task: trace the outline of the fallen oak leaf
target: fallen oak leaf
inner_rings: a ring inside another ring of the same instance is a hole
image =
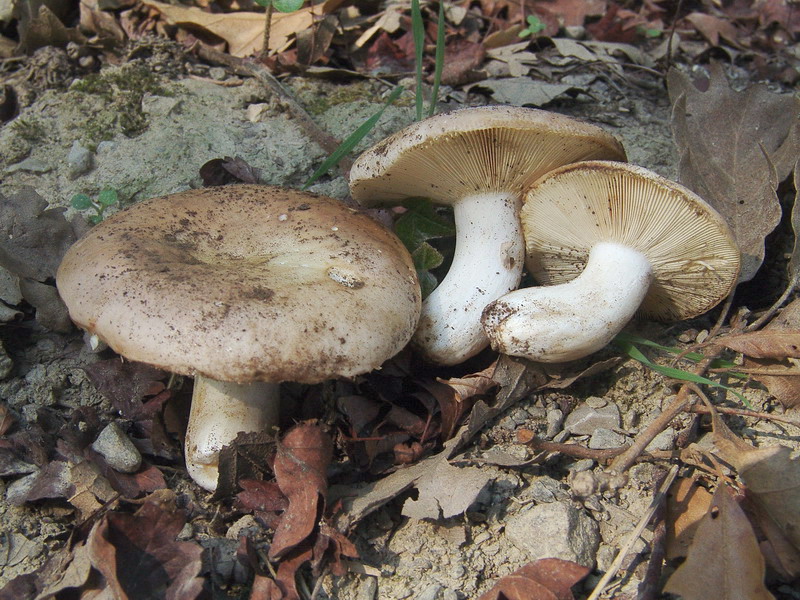
[[[679,151],[679,180],[706,200],[724,216],[733,230],[743,256],[739,281],[750,281],[764,260],[764,239],[777,225],[782,214],[776,192],[777,184],[788,176],[800,151],[800,101],[792,96],[774,94],[764,85],[758,83],[739,93],[731,89],[720,65],[713,63],[707,91],[703,92],[685,75],[674,69],[667,74],[668,91],[673,106],[671,121],[673,135]]]
[[[279,560],[310,537],[324,511],[327,488],[327,479],[326,470],[332,458],[333,442],[318,423],[306,422],[297,425],[288,431],[282,439],[277,442],[273,468],[278,486],[287,498],[289,504],[276,528],[269,554],[270,560]]]
[[[202,546],[192,541],[175,541],[185,523],[185,518],[181,512],[166,512],[154,504],[148,503],[141,506],[134,515],[110,511],[93,527],[87,540],[92,566],[104,575],[108,585],[118,600],[154,600],[164,598],[168,600],[194,600],[203,592],[203,580],[199,575],[202,565]]]
[[[509,575],[501,578],[491,590],[481,596],[478,600],[574,600],[571,588],[589,574],[590,569],[573,562],[555,558],[544,558],[528,564]]]
[[[668,580],[663,591],[679,595],[685,600],[706,600],[713,598],[720,600],[732,600],[742,598],[750,600],[775,600],[764,584],[765,569],[764,558],[760,552],[755,534],[745,514],[726,485],[720,485],[714,495],[710,509],[699,525],[685,562],[681,564]]]

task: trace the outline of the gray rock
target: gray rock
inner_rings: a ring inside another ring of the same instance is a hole
[[[588,446],[592,449],[604,449],[617,448],[626,443],[626,437],[618,432],[606,428],[600,427],[595,430],[590,439]]]
[[[77,139],[73,144],[67,156],[68,176],[70,179],[74,179],[92,170],[94,163],[94,156],[92,152],[83,146]]]
[[[612,403],[607,403],[602,406],[598,406],[599,402],[592,402],[593,406],[587,403],[583,403],[576,407],[567,417],[564,424],[565,428],[573,434],[584,435],[590,435],[598,428],[614,429],[621,427],[621,417],[619,409],[617,405]]]
[[[559,409],[549,409],[546,414],[547,426],[545,437],[552,440],[561,430],[564,420],[563,411]]]
[[[508,520],[505,530],[505,534],[509,541],[520,550],[526,553],[531,561],[543,558],[559,558],[572,561],[591,568],[594,564],[600,540],[598,524],[582,511],[568,504],[559,502],[535,505]]]
[[[138,450],[116,422],[111,421],[101,432],[92,445],[92,449],[101,454],[113,469],[125,473],[132,473],[137,471],[141,465],[142,457]]]
[[[667,428],[656,436],[646,447],[646,451],[650,452],[655,451],[667,451],[673,448],[676,436],[676,431],[672,428]]]
[[[356,594],[356,600],[372,600],[376,599],[378,586],[376,577],[366,577],[358,587]]]
[[[432,583],[425,588],[417,597],[418,600],[436,600],[436,599],[443,587],[443,586],[437,583]]]
[[[53,169],[51,166],[40,160],[35,158],[27,158],[19,162],[9,166],[5,171],[9,175],[18,171],[22,171],[34,173],[46,173]]]
[[[542,476],[535,479],[529,487],[526,495],[537,503],[551,503],[560,500],[568,499],[568,495],[561,485],[559,481],[547,476]]]

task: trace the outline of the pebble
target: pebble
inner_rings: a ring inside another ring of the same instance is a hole
[[[94,165],[94,160],[93,153],[76,140],[73,144],[67,156],[67,174],[70,179],[74,179],[90,171]]]
[[[378,587],[377,578],[367,576],[358,587],[356,595],[356,600],[374,600],[376,597]]]
[[[621,418],[620,411],[617,405],[612,403],[607,403],[602,406],[594,407],[585,402],[576,407],[567,417],[564,424],[565,428],[573,434],[585,435],[589,435],[599,428],[613,429],[621,427]]]
[[[610,429],[600,427],[595,430],[589,441],[588,447],[591,449],[606,449],[617,448],[625,444],[627,439],[624,435]]]
[[[563,410],[557,409],[548,409],[546,415],[547,428],[544,436],[548,439],[553,439],[561,430],[564,420]]]
[[[216,81],[224,81],[227,77],[227,73],[225,69],[221,67],[213,67],[209,69],[208,73],[208,77]]]
[[[547,476],[543,476],[535,479],[529,487],[526,495],[539,504],[553,502],[569,498],[568,494],[562,487],[559,481]]]
[[[437,597],[443,586],[437,583],[433,583],[428,586],[417,596],[417,600],[436,600]]]
[[[581,510],[567,503],[554,502],[531,506],[519,514],[508,519],[505,534],[509,541],[520,550],[528,554],[528,558],[532,561],[544,558],[559,558],[572,561],[590,568],[594,565],[597,551],[600,541],[598,524]]]
[[[673,449],[676,437],[676,431],[672,428],[667,428],[656,436],[646,447],[646,452],[661,451],[667,451]]]
[[[33,158],[27,158],[8,167],[5,172],[9,175],[17,171],[24,171],[34,173],[45,173],[51,170],[51,166],[40,160]]]
[[[124,473],[134,473],[141,467],[142,457],[138,450],[116,422],[112,421],[101,431],[91,448],[102,455],[106,461],[114,470]]]

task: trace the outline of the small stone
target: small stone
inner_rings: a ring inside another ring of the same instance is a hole
[[[621,417],[619,409],[617,405],[612,403],[608,403],[602,407],[594,408],[585,403],[581,403],[567,417],[564,424],[565,428],[573,434],[585,435],[589,435],[599,428],[614,429],[621,427]]]
[[[376,597],[378,586],[377,579],[374,577],[366,577],[358,587],[356,594],[356,600],[374,600]]]
[[[437,583],[432,583],[425,588],[421,593],[416,596],[418,600],[436,600],[439,593],[442,589],[441,585]]]
[[[531,506],[519,515],[509,518],[504,532],[509,541],[520,550],[528,554],[529,560],[533,561],[542,558],[559,558],[572,561],[590,568],[594,565],[598,546],[600,542],[599,529],[597,523],[582,511],[567,503],[555,502]]]
[[[667,451],[673,449],[676,436],[676,431],[672,428],[667,428],[656,436],[646,447],[646,452],[661,451]]]
[[[547,409],[542,406],[532,406],[527,408],[527,412],[530,417],[535,420],[545,420],[547,417]]]
[[[67,156],[68,178],[74,179],[90,171],[94,165],[94,160],[92,152],[83,146],[77,139],[73,144]]]
[[[626,440],[625,436],[613,430],[601,427],[596,429],[590,438],[588,446],[591,449],[606,449],[617,448],[625,444]]]
[[[107,153],[113,150],[117,147],[117,143],[113,141],[105,140],[98,143],[97,148],[97,154],[100,155]]]
[[[513,421],[518,425],[524,424],[528,420],[529,416],[528,412],[524,409],[518,408],[512,412],[510,416]]]
[[[164,116],[168,116],[174,112],[181,104],[181,99],[176,97],[170,97],[147,94],[143,97],[141,104],[142,106],[142,112],[152,117]]]
[[[454,590],[450,588],[445,588],[442,594],[442,600],[458,600],[459,598],[458,593]]]
[[[261,527],[255,519],[253,515],[244,515],[230,526],[226,532],[225,537],[229,539],[238,540],[241,536],[243,532],[251,532],[249,533],[257,532]]]
[[[26,158],[26,159],[11,165],[6,170],[7,175],[19,171],[24,171],[34,173],[44,173],[50,171],[52,167],[40,160],[33,158]]]
[[[546,416],[547,427],[545,437],[552,440],[561,430],[563,425],[564,419],[563,411],[559,409],[548,409]]]
[[[526,495],[539,504],[554,502],[568,498],[566,491],[562,489],[561,484],[556,480],[550,477],[544,476],[535,479],[531,484]]]
[[[106,461],[114,470],[125,473],[134,473],[141,467],[142,457],[138,450],[116,422],[112,421],[101,432],[92,445],[92,449],[102,455]]]
[[[216,81],[224,81],[227,77],[227,73],[225,69],[221,67],[213,67],[209,69],[208,73],[208,77]]]
[[[608,401],[602,398],[593,396],[586,399],[585,404],[591,408],[598,409],[604,407],[608,404]]]
[[[589,470],[594,467],[594,460],[589,458],[585,458],[576,461],[572,464],[569,470],[575,473]]]
[[[562,443],[566,441],[570,436],[570,430],[564,429],[558,433],[553,437],[553,441],[557,443]]]

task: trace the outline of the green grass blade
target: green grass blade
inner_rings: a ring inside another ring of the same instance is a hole
[[[348,154],[372,129],[381,117],[387,108],[397,100],[405,89],[403,86],[397,86],[389,96],[381,109],[370,117],[344,140],[328,157],[303,185],[301,189],[306,189],[329,170],[340,162],[342,158]]]
[[[416,81],[416,119],[420,121],[423,117],[423,97],[422,93],[423,87],[423,74],[422,72],[425,30],[421,12],[419,0],[411,0],[412,31],[415,51]]]
[[[729,387],[702,376],[671,367],[667,367],[654,363],[641,352],[634,344],[617,340],[616,344],[624,353],[651,369],[667,377],[675,379],[718,388],[723,389],[733,394],[746,406],[752,410],[752,406],[745,396],[733,389]]]
[[[438,17],[434,75],[432,92],[430,104],[427,117],[433,116],[436,110],[437,103],[443,65],[444,60],[445,40],[446,29],[443,0],[440,0]]]
[[[633,334],[625,332],[620,332],[614,340],[614,343],[621,342],[625,342],[649,347],[678,356],[691,361],[697,363],[706,358],[702,353],[694,352],[689,352],[684,354],[682,349],[675,347],[671,347],[665,346]],[[728,374],[734,377],[742,379],[747,379],[747,375],[743,373],[735,371],[737,364],[729,360],[719,359],[714,359],[709,366],[714,369],[727,369],[731,370]]]

